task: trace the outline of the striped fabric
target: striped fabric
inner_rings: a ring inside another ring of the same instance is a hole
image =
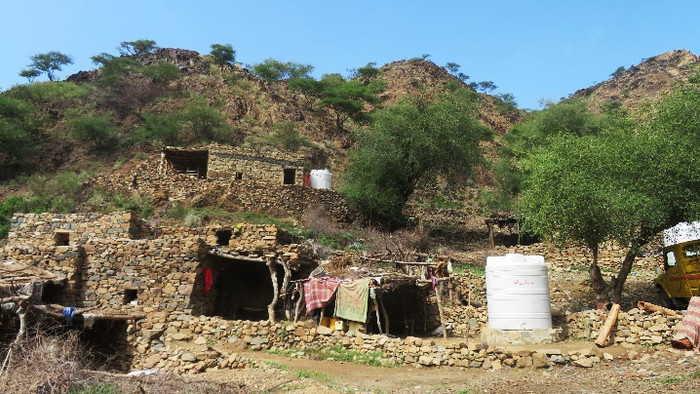
[[[678,325],[676,339],[680,339],[687,338],[694,347],[698,347],[700,344],[700,296],[693,296],[690,301],[688,308],[683,319]]]
[[[311,312],[312,310],[326,306],[334,295],[339,283],[339,279],[325,277],[323,278],[312,278],[304,283],[304,294],[307,312]]]

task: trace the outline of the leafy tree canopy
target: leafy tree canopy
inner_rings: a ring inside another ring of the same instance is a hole
[[[152,52],[159,48],[154,40],[141,39],[141,40],[121,42],[117,49],[121,55],[126,56],[147,54]]]
[[[19,75],[25,77],[32,79],[45,72],[50,81],[54,81],[56,71],[61,71],[63,66],[73,63],[73,59],[69,56],[56,51],[51,51],[46,53],[37,54],[30,57],[31,63],[29,64],[27,69],[21,71]]]
[[[263,62],[255,65],[253,68],[253,74],[267,81],[271,81],[296,78],[310,78],[310,74],[313,69],[312,65],[289,62],[284,63],[274,59],[268,59]]]
[[[221,67],[225,65],[233,65],[235,61],[235,51],[231,44],[213,44],[210,46],[211,50],[210,54],[214,58],[214,62]]]
[[[404,100],[395,106],[387,109],[380,110],[374,115],[373,129],[359,132],[357,139],[357,147],[350,155],[350,164],[343,178],[348,186],[343,190],[368,220],[392,227],[400,226],[404,221],[403,210],[418,181],[434,175],[455,172],[468,172],[476,165],[482,162],[482,154],[479,145],[480,141],[490,138],[491,133],[476,120],[476,105],[478,98],[474,93],[463,90],[451,95],[447,95],[434,99],[419,96]]]

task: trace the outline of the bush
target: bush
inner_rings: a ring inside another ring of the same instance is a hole
[[[273,127],[273,132],[269,139],[272,144],[289,151],[297,151],[302,146],[308,144],[308,139],[297,131],[295,123],[290,121],[277,122]]]
[[[177,79],[180,75],[180,71],[178,67],[171,63],[162,62],[158,64],[146,67],[143,71],[143,74],[152,80],[156,84],[164,85],[168,83]]]
[[[118,141],[117,137],[120,131],[107,116],[90,114],[80,116],[75,118],[70,121],[69,126],[74,137],[82,141],[90,143],[96,150],[105,150],[109,148],[114,148]]]

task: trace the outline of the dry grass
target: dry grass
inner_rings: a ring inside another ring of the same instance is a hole
[[[65,393],[72,389],[76,382],[80,380],[81,371],[87,364],[86,354],[80,345],[77,331],[71,331],[67,333],[50,336],[42,332],[33,332],[19,342],[4,349],[2,360],[3,366],[0,376],[0,391],[10,393]]]

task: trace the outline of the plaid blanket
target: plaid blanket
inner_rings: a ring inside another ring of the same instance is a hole
[[[693,346],[697,348],[700,344],[700,296],[693,296],[690,301],[688,308],[684,317],[677,327],[677,333],[674,339],[680,339],[687,338]]]
[[[304,294],[307,312],[311,312],[312,310],[326,306],[328,304],[335,293],[340,281],[335,278],[323,277],[325,278],[312,278],[304,283]]]

